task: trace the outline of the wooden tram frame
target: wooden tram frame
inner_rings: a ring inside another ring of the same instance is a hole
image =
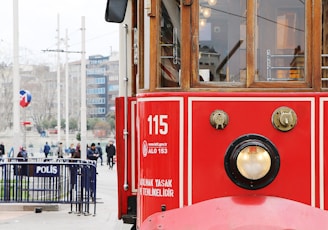
[[[153,48],[149,49],[149,88],[145,87],[144,71],[145,38],[139,35],[138,39],[133,38],[144,32],[145,1],[138,1],[130,0],[129,9],[133,12],[129,22],[131,34],[129,47],[133,50],[133,41],[137,41],[138,65],[134,64],[134,52],[129,53],[127,65],[131,67],[129,77],[130,88],[129,103],[129,119],[134,119],[138,116],[145,120],[147,114],[157,103],[165,101],[164,97],[170,97],[179,102],[190,102],[190,104],[179,107],[188,110],[188,106],[193,104],[192,99],[208,102],[208,106],[212,106],[211,102],[220,103],[224,107],[221,99],[233,102],[248,102],[263,103],[277,103],[294,105],[301,101],[305,104],[299,107],[310,108],[311,119],[304,122],[315,126],[317,131],[320,123],[313,120],[319,118],[320,109],[325,110],[328,88],[323,87],[321,78],[322,74],[322,29],[321,25],[322,1],[318,0],[304,1],[305,7],[305,51],[304,68],[306,77],[304,81],[272,81],[268,82],[256,81],[255,76],[255,33],[254,29],[256,24],[255,13],[256,0],[247,0],[247,20],[246,29],[248,33],[246,41],[246,83],[199,82],[198,77],[198,57],[199,49],[197,40],[199,36],[198,26],[181,26],[181,40],[191,42],[182,42],[180,46],[182,55],[181,56],[181,79],[179,87],[161,87],[159,77],[161,72],[160,61],[160,47],[158,43],[160,36],[160,30],[156,29],[160,26],[160,0],[149,0],[150,6],[147,13],[149,17],[150,28],[149,46]],[[228,204],[227,207],[233,206],[230,212],[237,216],[243,203],[252,204],[252,202],[264,204],[257,210],[249,211],[249,218],[261,227],[266,221],[258,220],[257,215],[262,209],[263,213],[272,204],[278,212],[283,211],[278,209],[284,205],[291,210],[287,215],[291,217],[304,214],[313,215],[312,224],[320,220],[327,219],[319,223],[317,227],[328,226],[328,213],[320,210],[313,211],[309,206],[300,206],[286,201],[269,198],[258,197],[249,203],[249,198],[242,198],[236,203],[233,198],[221,197],[220,200],[207,201],[201,204],[192,205],[184,211],[176,210],[162,214],[155,214],[143,223],[142,229],[154,229],[158,223],[164,223],[168,229],[175,229],[177,220],[181,221],[179,227],[189,224],[186,216],[195,215],[199,216],[194,222],[202,224],[207,217],[206,212],[210,209],[216,210],[215,203]],[[180,21],[182,25],[198,25],[197,18],[191,15],[199,15],[198,0],[181,0],[181,12]],[[123,114],[123,101],[120,97],[117,101],[120,110],[117,117]],[[312,156],[316,159],[320,158],[317,152],[319,140],[313,142],[316,146]],[[320,199],[311,197],[311,204],[317,207]],[[144,107],[138,111],[139,115],[131,114],[132,108],[136,110],[137,106]],[[280,224],[281,214],[271,218]],[[118,139],[118,153],[123,145],[122,139]],[[240,214],[234,221],[244,222]],[[137,193],[129,190],[127,194],[131,197]],[[124,121],[120,120],[117,124],[122,129]],[[305,229],[301,220],[294,225],[301,226]],[[119,193],[120,202],[122,202],[122,189]],[[138,28],[138,33],[132,33],[133,28]],[[217,224],[214,216],[210,223]],[[119,203],[119,211],[122,212],[122,203]],[[118,158],[118,165],[123,163],[122,159]],[[130,169],[134,169],[132,163],[128,162]],[[141,225],[145,218],[141,218],[138,225]],[[272,135],[276,142],[275,135],[268,132],[268,136]],[[187,146],[190,142],[186,141],[182,144]],[[315,167],[320,164],[315,160]],[[263,195],[267,195],[271,192],[266,191]],[[139,133],[140,142],[145,136],[140,137]],[[281,221],[282,226],[287,222]],[[187,128],[184,128],[182,132],[186,132]],[[320,180],[315,178],[316,183]],[[320,132],[314,131],[316,135]],[[122,217],[120,212],[118,218]],[[129,151],[133,147],[129,146]],[[164,216],[168,218],[163,220]],[[217,229],[226,229],[222,227]]]
[[[138,61],[139,59],[138,69],[133,63],[133,57],[130,57],[132,70],[132,83],[137,82],[137,85],[132,86],[134,96],[138,92],[154,92],[177,91],[203,91],[206,87],[206,91],[217,91],[219,87],[221,91],[233,92],[276,91],[288,91],[313,92],[328,91],[327,89],[321,87],[321,39],[322,35],[321,24],[321,1],[317,0],[309,1],[305,2],[306,34],[305,38],[306,48],[306,56],[304,65],[306,78],[305,81],[275,82],[256,82],[254,64],[255,51],[254,47],[255,37],[253,28],[255,24],[254,11],[256,0],[249,0],[247,3],[247,31],[252,35],[247,37],[246,52],[246,72],[247,80],[245,85],[240,85],[237,87],[233,84],[209,84],[198,81],[198,63],[194,60],[199,60],[194,56],[198,54],[197,37],[198,39],[198,28],[185,26],[181,28],[181,40],[186,40],[191,39],[191,43],[181,43],[181,49],[183,54],[191,54],[181,56],[181,75],[190,77],[183,77],[180,83],[180,87],[168,88],[159,87],[158,76],[160,72],[160,66],[158,65],[160,58],[158,50],[160,49],[158,42],[159,38],[159,31],[154,29],[159,27],[159,17],[155,17],[159,12],[159,7],[154,0],[149,14],[150,20],[150,29],[158,33],[150,33],[150,47],[152,47],[150,56],[155,58],[150,58],[150,82],[149,89],[143,89],[144,81],[142,74],[144,70],[143,63],[144,38],[141,36],[138,42]],[[198,14],[197,1],[183,1],[181,13],[181,24],[191,24],[196,25],[196,17],[190,17]],[[132,12],[138,11],[138,19],[135,14],[132,20],[132,25],[138,28],[139,34],[143,32],[144,1],[132,1]],[[137,72],[140,78],[136,81]]]

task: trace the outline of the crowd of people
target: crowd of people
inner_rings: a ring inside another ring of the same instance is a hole
[[[100,164],[104,166],[104,160],[103,153],[106,153],[107,164],[111,170],[115,163],[116,149],[112,140],[109,140],[105,147],[104,152],[100,142],[98,142],[97,145],[95,143],[91,143],[91,145],[86,145],[86,158],[90,160],[94,160],[96,161],[100,160]],[[54,153],[51,147],[48,142],[45,142],[42,151],[44,154],[44,158],[48,158],[52,155],[58,158],[73,158],[81,158],[81,150],[80,143],[77,143],[76,146],[72,143],[68,149],[64,150],[62,141],[58,145]],[[17,157],[26,159],[28,158],[28,154],[25,146],[21,146],[18,150],[17,155],[12,153],[8,153],[8,157]],[[5,147],[2,141],[0,144],[0,161],[4,160],[5,152]],[[13,146],[12,149],[8,152],[13,152]]]
[[[17,152],[17,157],[21,157],[25,159],[27,159],[28,156],[25,146],[21,146],[19,149],[18,154]],[[6,154],[5,147],[4,143],[2,141],[0,144],[0,161],[3,161]],[[7,154],[8,157],[14,157],[14,149],[12,146]]]
[[[92,160],[98,161],[98,159],[100,159],[100,163],[102,166],[104,162],[103,155],[103,150],[100,143],[98,141],[97,146],[95,143],[91,143],[91,146],[87,145],[86,148],[86,153],[87,151],[86,157],[87,159]],[[114,157],[116,154],[116,149],[112,140],[110,140],[106,146],[105,151],[107,155],[107,165],[108,165],[111,170],[115,164]],[[81,158],[81,152],[80,143],[78,143],[75,147],[73,143],[70,145],[67,152],[70,156],[70,158]],[[64,151],[62,146],[62,142],[60,142],[57,148],[57,152],[56,155],[59,159],[64,157]],[[48,158],[51,148],[48,143],[47,141],[44,146],[43,151],[44,153],[46,158]]]

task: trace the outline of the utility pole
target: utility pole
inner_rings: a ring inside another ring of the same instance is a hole
[[[86,68],[85,47],[85,16],[82,16],[81,21],[82,26],[81,28],[82,32],[81,36],[82,36],[81,59],[81,157],[82,159],[86,159],[86,136],[87,130],[86,123],[87,125],[86,114]]]
[[[65,136],[66,147],[69,147],[69,84],[68,63],[68,54],[71,53],[80,53],[82,54],[86,52],[84,51],[68,51],[68,31],[66,28],[65,49],[65,50],[61,49],[60,46],[61,41],[60,34],[60,26],[59,13],[57,20],[58,18],[57,24],[58,22],[57,33],[57,49],[51,49],[41,50],[44,52],[56,52],[57,54],[57,102],[58,100],[57,107],[57,129],[58,127],[57,139],[58,143],[60,142],[61,138],[61,102],[60,104],[61,96],[61,85],[60,76],[61,78],[60,71],[61,71],[60,64],[60,53],[65,53],[66,55],[65,66],[65,89],[66,93],[65,106],[66,109],[65,114],[66,125],[65,126],[66,138]],[[82,71],[81,78],[82,78],[83,73]],[[85,74],[85,68],[84,70],[84,76]],[[85,65],[85,60],[84,62],[84,67]],[[82,59],[81,62],[82,64]]]
[[[19,34],[18,21],[19,23],[18,16],[18,0],[14,0],[13,3],[13,142],[14,152],[15,150],[17,154],[19,150],[19,145],[21,144],[22,138],[20,130],[20,106],[19,99],[20,101],[19,92],[20,86],[19,63]]]
[[[61,97],[60,82],[60,70],[61,72],[60,63],[60,54],[61,53],[57,52],[57,136],[58,146],[61,138],[61,115],[60,117],[61,109],[60,102]],[[57,16],[57,49],[60,50],[60,17],[58,13]]]
[[[65,125],[66,131],[66,148],[70,147],[69,146],[69,103],[69,92],[68,69],[68,54],[66,51],[65,69],[65,83],[66,99],[65,103],[66,108],[65,113],[66,127]],[[66,29],[65,47],[66,50],[68,50],[68,30]]]

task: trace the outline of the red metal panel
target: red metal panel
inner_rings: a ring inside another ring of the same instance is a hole
[[[311,187],[311,154],[315,154],[311,150],[311,116],[314,116],[311,106],[314,102],[306,98],[302,99],[298,97],[292,98],[272,98],[254,97],[230,98],[226,97],[218,98],[208,98],[198,99],[192,103],[192,138],[192,203],[210,199],[230,195],[255,194],[270,195],[288,198],[308,204],[311,204]],[[277,148],[280,154],[281,164],[279,173],[275,180],[265,188],[254,191],[248,191],[237,186],[228,178],[224,168],[224,158],[226,151],[231,143],[240,136],[251,133],[259,134],[268,138]],[[297,125],[290,132],[282,132],[274,128],[271,122],[271,118],[274,111],[280,106],[287,106],[293,109],[298,117]],[[217,130],[212,127],[209,122],[209,118],[212,112],[218,109],[223,110],[229,115],[229,123],[224,130]]]
[[[328,190],[324,188],[328,181],[326,165],[328,139],[325,131],[328,127],[328,122],[325,121],[328,108],[326,100],[322,99],[327,94],[309,93],[246,93],[174,93],[156,94],[156,98],[153,94],[139,95],[137,107],[138,113],[138,142],[140,153],[139,175],[141,179],[139,184],[138,209],[139,225],[150,215],[161,210],[161,205],[165,203],[167,210],[181,207],[181,201],[186,197],[189,205],[219,197],[252,195],[280,197],[310,205],[327,208],[328,204],[327,194]],[[241,188],[234,184],[226,174],[224,164],[224,157],[230,144],[239,137],[246,134],[257,134],[268,138],[276,147],[280,156],[280,168],[277,176],[272,183],[261,189],[255,190],[249,190]],[[297,116],[297,124],[292,130],[285,132],[277,130],[272,124],[272,115],[276,109],[283,106],[293,109]],[[229,124],[222,130],[216,130],[209,122],[211,113],[218,109],[226,112],[229,117]],[[163,197],[163,188],[168,188],[173,190],[174,197]],[[154,147],[164,146],[168,154],[155,153]],[[167,125],[169,131],[166,135],[159,134],[159,129],[164,129]],[[167,183],[167,187],[156,185],[156,179],[161,179],[163,183]],[[185,197],[178,196],[182,191]],[[179,98],[182,100],[169,100],[173,98]],[[182,219],[189,215],[181,215]],[[181,142],[181,132],[184,137]],[[185,106],[180,105],[184,100]],[[181,144],[185,150],[181,151]],[[231,215],[225,211],[224,215]],[[181,166],[181,160],[185,165]],[[154,135],[157,128],[158,133]]]
[[[124,179],[123,175],[124,169],[124,139],[123,135],[124,125],[124,119],[116,119],[116,152],[117,168],[118,188],[117,186],[118,194],[118,218],[121,219],[122,215],[127,213],[127,197],[123,195],[125,194],[123,188]],[[117,96],[116,101],[116,118],[123,117],[124,117],[124,99],[122,98],[118,98]]]
[[[328,99],[326,96],[325,98],[321,98],[321,108],[322,110],[320,116],[320,128],[320,134],[323,136],[320,136],[320,141],[321,145],[320,152],[320,158],[321,162],[320,167],[320,178],[322,183],[320,188],[322,189],[322,195],[320,192],[320,206],[326,210],[328,209],[328,169],[327,165],[328,159]]]
[[[140,137],[139,141],[140,155],[139,188],[138,195],[138,220],[139,224],[147,217],[153,213],[161,211],[163,204],[168,209],[178,208],[180,199],[180,185],[179,173],[181,137],[179,133],[183,131],[181,127],[181,113],[180,109],[181,103],[179,98],[156,98],[144,99],[138,101],[139,126],[140,128],[139,133]]]
[[[128,213],[128,197],[132,195],[136,195],[134,189],[132,185],[137,183],[137,177],[136,171],[132,171],[133,169],[137,170],[137,161],[133,162],[130,160],[132,159],[131,154],[137,154],[137,148],[133,148],[132,148],[132,144],[136,144],[135,140],[131,139],[136,137],[135,133],[136,127],[132,128],[132,124],[136,124],[130,121],[135,118],[135,114],[131,114],[133,103],[137,99],[133,98],[128,98],[128,126],[126,131],[128,132],[127,139],[127,144],[128,148],[127,150],[129,158],[125,159],[125,151],[124,128],[124,115],[125,117],[124,108],[124,97],[117,97],[116,100],[116,151],[117,175],[118,181],[117,185],[118,193],[118,218],[121,219],[123,214],[124,215]],[[124,167],[125,163],[125,160],[127,160],[127,181],[129,186],[128,190],[124,190],[124,181],[125,171]],[[131,152],[132,149],[136,152]],[[131,176],[135,174],[135,177]]]

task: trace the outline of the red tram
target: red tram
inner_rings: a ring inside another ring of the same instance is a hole
[[[106,21],[121,23],[120,96],[116,100],[116,134],[118,178],[118,217],[127,223],[134,223],[138,229],[296,229],[328,229],[328,179],[327,175],[328,143],[328,17],[328,0],[118,0],[107,0]]]

